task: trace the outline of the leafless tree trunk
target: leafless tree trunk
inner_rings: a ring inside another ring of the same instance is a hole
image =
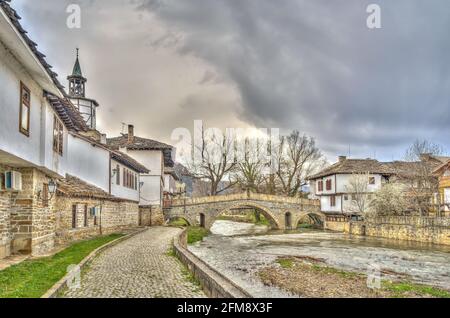
[[[369,204],[368,195],[369,173],[365,174],[354,174],[349,178],[348,183],[346,187],[346,191],[351,195],[351,206],[350,208],[351,212],[357,213],[364,216],[368,213],[368,206]]]
[[[200,144],[194,145],[192,161],[187,164],[188,171],[196,178],[209,184],[209,192],[208,194],[212,196],[217,195],[233,187],[236,183],[231,180],[231,175],[234,171],[236,167],[234,152],[234,139],[224,134],[219,135],[217,134],[209,136],[205,134],[205,131],[202,126],[200,133],[201,137]],[[228,179],[227,183],[224,182]]]
[[[439,183],[438,178],[433,175],[433,169],[437,166],[431,161],[430,156],[435,155],[440,155],[444,152],[441,146],[426,140],[416,140],[405,153],[405,160],[411,163],[409,173],[403,173],[400,170],[397,174],[400,181],[407,185],[407,196],[410,202],[411,208],[418,212],[421,216],[428,215],[433,206],[433,199],[436,193],[438,193]],[[437,209],[440,209],[440,203],[436,201]]]
[[[269,162],[265,161],[264,155],[267,145],[259,139],[251,140],[247,138],[244,143],[244,146],[242,150],[242,154],[237,162],[236,168],[233,177],[234,180],[241,190],[248,191],[252,191],[258,193],[263,192],[262,188],[268,176],[267,174]]]
[[[284,195],[293,197],[298,195],[301,188],[307,184],[307,176],[322,168],[325,162],[321,153],[316,146],[314,138],[302,135],[297,131],[295,131],[288,136],[282,137],[278,146],[271,150],[274,152],[274,160],[272,163],[272,167],[275,177],[273,181],[278,192]]]

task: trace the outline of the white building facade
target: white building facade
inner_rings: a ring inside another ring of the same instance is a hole
[[[356,205],[356,191],[364,189],[367,203],[371,201],[374,193],[381,188],[384,183],[388,182],[389,178],[392,174],[389,168],[375,160],[369,159],[348,159],[345,157],[339,157],[339,161],[335,164],[310,178],[311,190],[316,198],[320,199],[322,212],[329,214],[344,214],[349,215],[354,214],[358,214],[358,208]],[[359,190],[354,189],[354,178],[358,178]],[[361,182],[367,182],[364,186]]]

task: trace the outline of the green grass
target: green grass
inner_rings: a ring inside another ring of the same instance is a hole
[[[383,281],[383,288],[390,291],[394,293],[395,297],[400,297],[398,298],[407,297],[409,293],[414,293],[423,296],[430,296],[440,298],[450,298],[450,292],[434,287],[410,283],[408,282],[395,282]]]
[[[23,261],[0,272],[0,298],[39,298],[66,274],[68,265],[78,264],[94,250],[101,246],[122,236],[122,234],[114,234],[72,244],[71,246],[58,253],[51,257]]]
[[[277,262],[281,267],[285,269],[292,268],[294,264],[294,261],[291,259],[283,258],[281,258],[277,260]]]
[[[189,227],[187,228],[188,234],[188,244],[193,244],[197,242],[202,241],[205,236],[209,235],[210,232],[206,229],[201,227]]]
[[[170,226],[183,227],[188,227],[189,225],[189,224],[185,219],[181,218],[178,218],[171,220],[169,223]]]
[[[299,224],[297,228],[300,229],[311,229],[315,226],[314,225],[305,223],[306,224]]]

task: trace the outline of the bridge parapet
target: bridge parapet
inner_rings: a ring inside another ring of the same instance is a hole
[[[304,206],[311,206],[320,208],[320,201],[307,199],[287,197],[272,195],[263,194],[247,193],[240,193],[238,194],[232,194],[228,195],[203,197],[186,199],[177,199],[172,202],[172,207],[191,205],[199,205],[204,204],[225,202],[236,201],[243,201],[248,200],[257,201],[261,201],[277,203],[283,203],[296,204]]]

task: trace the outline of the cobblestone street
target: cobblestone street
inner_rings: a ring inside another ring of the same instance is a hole
[[[182,264],[174,257],[167,254],[173,239],[181,230],[177,228],[161,227],[154,227],[108,249],[95,258],[82,275],[81,288],[67,291],[63,297],[72,298],[190,298],[206,297],[200,288],[189,281],[184,273]]]

